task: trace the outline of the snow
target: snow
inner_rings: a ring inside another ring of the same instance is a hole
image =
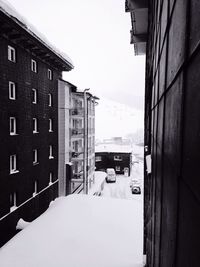
[[[42,34],[31,24],[22,16],[20,15],[12,5],[5,0],[4,1],[0,0],[0,10],[6,14],[7,16],[12,18],[16,23],[20,24],[20,26],[24,28],[27,32],[33,36],[46,46],[46,47],[52,51],[59,57],[63,60],[67,62],[70,66],[72,69],[74,66],[74,65],[72,61],[67,54],[60,51],[48,41],[46,37]]]
[[[2,267],[58,267],[134,267],[142,266],[142,237],[141,235],[143,227],[141,209],[140,203],[136,201],[106,198],[84,195],[70,195],[70,196],[59,198],[51,204],[49,208],[45,213],[35,220],[0,249],[0,262]]]
[[[16,228],[16,230],[20,230],[24,229],[31,224],[29,223],[31,222],[24,221],[21,217],[17,223]]]
[[[90,189],[89,190],[88,194],[91,195],[97,194],[98,196],[98,192],[99,193],[103,190],[105,181],[105,179],[107,175],[105,172],[99,171],[95,171],[95,179],[94,183]]]
[[[149,175],[151,172],[151,155],[150,154],[146,156],[146,160],[147,172]]]
[[[110,144],[100,144],[95,146],[95,152],[103,152],[120,153],[131,153],[132,151],[131,147],[126,145]]]

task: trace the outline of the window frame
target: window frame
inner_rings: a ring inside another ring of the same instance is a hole
[[[33,149],[33,165],[35,165],[39,163],[38,160],[38,149]]]
[[[49,132],[53,132],[53,119],[51,118],[49,118]]]
[[[51,145],[49,145],[49,159],[54,159],[53,152],[53,146]]]
[[[15,154],[11,155],[10,156],[10,174],[13,174],[19,172],[19,170],[17,168],[17,155]]]
[[[123,160],[122,156],[118,155],[115,155],[114,157],[114,161],[122,161]]]
[[[37,61],[33,59],[31,59],[31,71],[35,73],[37,73]]]
[[[9,120],[10,127],[9,125],[10,129],[10,135],[12,136],[17,135],[17,122],[16,117],[10,117]]]
[[[53,172],[50,172],[49,175],[49,185],[52,185],[53,183]]]
[[[9,198],[10,204],[9,202],[10,206],[10,212],[14,211],[17,207],[17,193],[16,192],[12,192],[11,194],[10,192]]]
[[[34,117],[33,120],[33,132],[34,134],[39,132],[38,129],[38,119]]]
[[[16,63],[16,49],[13,47],[9,45],[8,46],[8,60],[12,62]]]
[[[48,106],[51,107],[53,106],[52,98],[52,94],[50,92],[48,95]]]
[[[16,86],[15,82],[9,81],[8,88],[9,86],[9,99],[12,100],[16,100]]]
[[[32,89],[32,94],[33,92],[32,98],[32,102],[33,104],[37,104],[38,101],[37,96],[37,89],[33,88]]]
[[[99,162],[102,161],[102,156],[95,156],[95,162]],[[99,158],[101,159],[96,159]]]
[[[37,195],[38,193],[38,182],[36,179],[34,182],[34,191],[32,195],[33,197]]]
[[[47,76],[49,80],[52,80],[53,78],[53,74],[51,69],[48,69],[47,72]]]

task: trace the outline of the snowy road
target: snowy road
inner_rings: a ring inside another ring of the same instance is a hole
[[[142,201],[143,197],[143,186],[142,182],[143,168],[143,164],[141,163],[137,163],[139,164],[134,164],[130,178],[123,175],[117,175],[116,183],[104,183],[104,188],[101,194],[101,196],[108,197],[126,199],[132,199],[140,201]],[[130,183],[131,179],[137,179],[141,184],[141,194],[137,195],[131,193]]]

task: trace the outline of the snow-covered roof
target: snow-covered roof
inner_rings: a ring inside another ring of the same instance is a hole
[[[67,64],[70,68],[74,68],[74,65],[72,61],[67,54],[64,53],[60,51],[48,41],[46,37],[42,34],[30,23],[24,17],[20,15],[12,5],[5,0],[4,1],[0,0],[0,11],[1,11],[7,16],[14,21],[28,33],[35,38],[50,50],[58,57]]]
[[[51,204],[48,210],[18,234],[1,248],[0,253],[0,265],[6,267],[73,267],[137,267],[142,266],[143,239],[142,234],[143,222],[141,208],[141,203],[137,201],[96,197],[85,195],[69,195],[71,196],[59,198]]]
[[[132,151],[131,147],[126,145],[112,144],[107,144],[103,143],[105,144],[99,144],[95,146],[95,152],[102,152],[119,153],[132,153]]]

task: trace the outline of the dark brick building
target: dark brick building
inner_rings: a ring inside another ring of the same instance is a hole
[[[125,169],[126,170],[128,171],[128,175],[130,175],[132,164],[132,154],[131,150],[129,146],[118,145],[114,144],[101,144],[96,146],[95,151],[95,170],[98,171],[106,171],[107,168],[114,168],[117,175],[118,174],[124,174]]]
[[[200,182],[199,175],[200,143],[200,114],[199,110],[200,94],[199,86],[200,74],[200,2],[196,0],[171,0],[133,1],[126,1],[127,11],[131,12],[135,46],[140,48],[142,39],[137,38],[137,30],[146,24],[144,16],[140,16],[145,9],[148,15],[148,33],[143,33],[143,43],[147,41],[146,62],[145,122],[145,135],[146,153],[151,154],[152,162],[152,172],[149,176],[145,171],[145,208],[144,212],[145,218],[144,224],[145,232],[144,248],[147,255],[147,266],[159,267],[199,267],[200,233]]]
[[[1,4],[0,7],[0,83],[1,87],[0,106],[0,145],[1,149],[0,158],[0,245],[4,244],[6,241],[16,233],[16,225],[19,218],[23,218],[24,220],[31,221],[47,209],[51,200],[58,196],[58,80],[62,75],[62,71],[70,71],[73,67],[72,63],[47,43],[31,29],[15,11],[11,10],[9,6]]]

